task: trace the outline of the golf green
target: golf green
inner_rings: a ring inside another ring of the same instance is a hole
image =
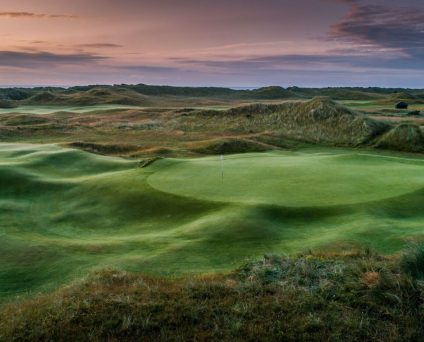
[[[327,206],[368,202],[398,196],[424,188],[424,160],[410,159],[362,153],[320,154],[285,153],[275,152],[274,153],[252,154],[228,156],[224,160],[214,157],[200,159],[180,160],[171,165],[165,162],[166,167],[161,169],[160,164],[157,172],[148,179],[149,184],[158,190],[199,199],[226,202],[258,204],[271,204],[292,207]]]

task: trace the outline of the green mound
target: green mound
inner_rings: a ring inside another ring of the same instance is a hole
[[[418,97],[413,94],[409,93],[405,91],[400,92],[394,93],[390,95],[390,98],[394,100],[416,100],[417,98]]]
[[[245,92],[246,97],[250,97],[256,99],[288,99],[286,98],[294,99],[299,97],[293,92],[288,89],[283,88],[278,86],[268,86],[270,87],[265,87],[259,88],[254,90],[246,91]]]
[[[410,124],[400,124],[386,133],[377,141],[376,146],[379,148],[396,150],[410,152],[420,152],[424,151],[424,136],[421,129],[418,125]]]
[[[316,97],[310,101],[297,104],[293,103],[288,105],[286,118],[292,120],[291,127],[300,138],[303,134],[305,140],[313,142],[321,142],[335,144],[358,145],[367,143],[387,129],[384,124],[368,119],[353,111],[336,103],[328,98],[324,97]]]
[[[31,96],[28,100],[28,102],[35,104],[39,103],[44,104],[49,104],[58,102],[61,98],[60,96],[52,92],[48,91],[44,91]]]
[[[338,104],[326,97],[317,97],[309,101],[287,102],[275,105],[263,104],[256,104],[238,107],[225,111],[205,111],[200,114],[205,118],[201,125],[208,130],[229,129],[250,133],[277,132],[284,137],[310,143],[316,143],[332,145],[355,146],[369,143],[391,127],[381,122],[369,119],[343,106]],[[184,123],[193,119],[181,119]],[[181,126],[188,129],[186,124]]]
[[[217,156],[195,159],[160,159],[143,167],[138,161],[98,155],[79,150],[50,145],[0,144],[0,280],[0,300],[23,294],[48,290],[82,276],[94,269],[109,267],[162,275],[229,270],[241,264],[246,258],[271,253],[293,253],[311,248],[325,248],[339,246],[369,246],[385,253],[398,252],[409,239],[422,237],[424,190],[423,159],[344,150],[319,149],[295,153],[272,152],[225,156],[224,162],[224,178],[222,182],[220,160]]]
[[[51,90],[38,92],[23,101],[23,104],[28,105],[77,105],[82,106],[111,104],[135,106],[148,104],[146,97],[132,90],[123,88],[100,87],[96,87],[83,92],[75,91],[60,92]]]

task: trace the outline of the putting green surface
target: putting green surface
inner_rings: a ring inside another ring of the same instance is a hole
[[[391,155],[353,150],[321,149],[299,152],[277,152],[226,156],[223,162],[224,178],[221,177],[221,162],[219,156],[196,159],[162,159],[145,168],[140,168],[137,161],[100,156],[77,150],[62,148],[56,145],[0,144],[0,300],[24,294],[50,290],[85,275],[93,269],[110,267],[156,274],[180,274],[188,272],[209,272],[233,269],[247,259],[269,253],[294,253],[309,249],[333,250],[367,246],[384,253],[393,253],[402,249],[410,239],[424,238],[424,159],[400,155]]]
[[[226,202],[281,205],[291,207],[327,206],[360,203],[379,200],[412,192],[424,187],[424,160],[415,160],[361,153],[343,154],[299,154],[265,153],[229,156],[222,161],[215,157],[187,160],[180,160],[171,165],[166,162],[163,170],[159,167],[157,172],[148,179],[149,184],[159,190],[179,195],[188,196],[199,199]]]

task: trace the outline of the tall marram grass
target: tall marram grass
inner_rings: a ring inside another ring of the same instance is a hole
[[[424,243],[415,243],[410,246],[407,251],[403,256],[401,262],[401,266],[403,271],[408,274],[415,279],[420,280],[424,280]]]

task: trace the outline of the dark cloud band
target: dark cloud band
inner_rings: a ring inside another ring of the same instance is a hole
[[[374,5],[366,3],[362,1],[350,1],[351,8],[348,14],[343,20],[332,27],[331,38],[342,40],[356,44],[368,44],[402,50],[407,55],[411,57],[424,57],[424,12],[421,3],[421,8],[417,7],[415,8],[394,6]]]
[[[76,54],[56,54],[42,51],[38,52],[3,51],[0,51],[0,66],[16,67],[23,68],[30,68],[44,66],[55,66],[63,64],[78,64],[91,63],[106,59],[106,57],[86,53]]]
[[[46,18],[53,19],[57,18],[68,19],[74,19],[78,17],[74,15],[64,14],[47,14],[43,13],[23,12],[0,12],[0,17],[15,18]]]

